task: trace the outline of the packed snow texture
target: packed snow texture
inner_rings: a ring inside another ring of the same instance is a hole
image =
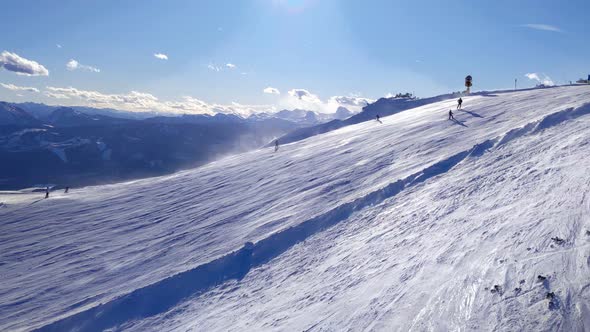
[[[12,198],[0,207],[0,331],[40,329],[46,331],[122,329],[136,331],[231,331],[289,330],[324,331],[360,330],[411,331],[481,330],[590,331],[590,86],[571,86],[511,92],[500,92],[464,97],[463,110],[454,110],[456,121],[447,120],[449,110],[456,107],[455,99],[433,103],[374,121],[369,121],[280,147],[278,153],[269,148],[229,157],[199,168],[169,176],[112,185],[76,189],[67,194],[53,192],[48,200],[24,194],[21,200]]]

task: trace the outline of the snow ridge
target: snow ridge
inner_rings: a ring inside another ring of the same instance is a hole
[[[509,131],[504,134],[477,144],[471,148],[452,155],[402,179],[393,182],[378,190],[369,193],[352,201],[340,205],[322,214],[307,220],[297,225],[276,233],[254,244],[249,242],[243,248],[208,263],[178,274],[120,297],[114,300],[63,319],[40,328],[36,331],[91,330],[101,330],[117,326],[129,321],[149,317],[165,312],[187,298],[203,292],[230,279],[242,279],[250,269],[265,264],[304,240],[317,233],[348,219],[351,215],[367,207],[378,204],[397,195],[405,189],[446,173],[467,158],[478,158],[493,149],[526,135],[531,135],[573,119],[590,114],[590,103],[577,108],[570,108],[550,114],[540,119]]]

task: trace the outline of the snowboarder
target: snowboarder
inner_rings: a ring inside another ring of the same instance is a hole
[[[49,187],[46,187],[46,192],[45,190],[46,195],[45,193],[45,198],[46,200],[49,196]]]
[[[461,109],[462,103],[463,102],[461,96],[458,100],[458,102],[457,109]]]
[[[277,152],[279,148],[279,143],[278,139],[276,140],[275,141],[275,150],[273,151]]]
[[[68,193],[69,192],[69,188],[71,187],[67,186],[66,185],[64,193]]]
[[[382,123],[380,119],[380,117],[377,113],[376,117],[376,121],[380,123]]]
[[[449,110],[449,118],[447,119],[451,120],[455,120],[453,114],[452,110]]]

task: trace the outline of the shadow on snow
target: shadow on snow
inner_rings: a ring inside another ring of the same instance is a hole
[[[126,322],[140,319],[164,313],[188,298],[196,296],[219,284],[232,279],[241,280],[251,269],[264,264],[277,257],[298,243],[317,233],[345,220],[354,213],[372,205],[378,204],[387,199],[394,197],[406,188],[416,185],[447,172],[464,160],[469,157],[475,158],[481,156],[491,149],[502,145],[526,134],[537,132],[590,113],[590,105],[588,104],[576,109],[571,108],[549,115],[538,121],[530,123],[524,127],[513,129],[502,136],[487,140],[465,151],[455,154],[403,179],[399,180],[355,200],[341,205],[325,213],[274,234],[256,243],[247,243],[244,247],[211,262],[162,280],[156,283],[136,290],[113,300],[65,318],[40,328],[36,331],[90,331],[103,330],[118,326]]]

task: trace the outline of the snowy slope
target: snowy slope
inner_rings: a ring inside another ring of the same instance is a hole
[[[446,120],[448,109],[455,106],[454,100],[433,103],[375,121],[361,123],[281,147],[277,154],[268,149],[233,156],[177,175],[114,185],[84,188],[32,202],[30,195],[0,207],[0,330],[94,330],[116,327],[134,330],[360,330],[590,330],[590,134],[590,88],[582,85],[464,97],[464,111],[456,111],[457,123]]]

